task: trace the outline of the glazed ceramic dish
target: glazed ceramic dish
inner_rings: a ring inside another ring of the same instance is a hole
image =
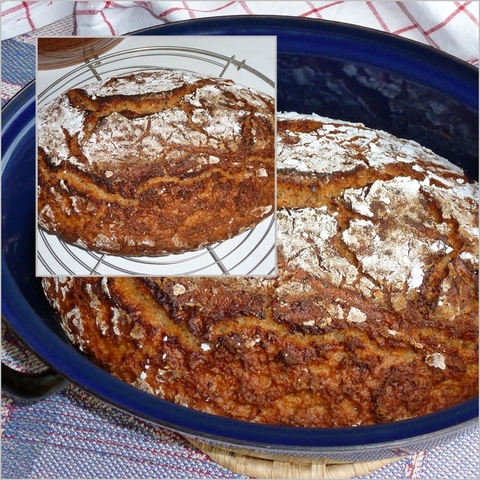
[[[363,461],[396,456],[407,450],[422,449],[453,438],[478,420],[478,399],[473,399],[449,409],[423,417],[382,425],[327,429],[281,427],[255,424],[209,415],[164,401],[117,380],[94,365],[79,353],[64,339],[46,302],[35,274],[35,86],[32,82],[3,109],[2,216],[2,305],[4,318],[22,340],[49,366],[64,378],[112,405],[133,415],[207,442],[229,447],[240,447],[275,453],[297,454],[350,461]],[[225,17],[177,23],[140,32],[145,35],[276,35],[278,50],[277,85],[277,110],[313,113],[363,123],[372,128],[381,128],[399,136],[413,139],[460,165],[471,178],[478,178],[478,74],[475,68],[449,56],[416,43],[376,31],[323,21],[280,17]]]

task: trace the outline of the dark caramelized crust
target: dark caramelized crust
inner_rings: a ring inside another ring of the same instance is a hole
[[[85,354],[112,374],[152,394],[195,409],[254,422],[311,427],[351,426],[391,422],[440,410],[478,395],[478,184],[468,182],[457,168],[417,145],[357,126],[315,118],[307,130],[316,159],[309,171],[298,163],[296,172],[288,166],[296,157],[283,147],[297,138],[296,122],[278,121],[279,149],[278,196],[283,199],[277,213],[278,275],[274,278],[44,278],[44,288],[70,338]],[[365,164],[345,167],[343,176],[328,161],[336,154],[336,165],[344,164],[343,155]],[[309,142],[305,136],[300,143],[305,150]],[[336,146],[323,146],[323,141],[336,142]],[[304,160],[312,153],[304,150]],[[375,144],[368,148],[366,139]]]
[[[273,213],[274,197],[274,103],[271,97],[226,80],[179,72],[160,71],[113,78],[107,82],[69,91],[39,110],[38,187],[38,217],[40,226],[70,242],[86,248],[119,255],[160,255],[195,250],[239,234]]]

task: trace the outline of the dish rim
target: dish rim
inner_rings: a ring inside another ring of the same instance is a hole
[[[478,397],[445,410],[420,417],[386,424],[354,427],[322,428],[290,427],[256,424],[208,414],[177,405],[153,396],[121,381],[97,367],[59,337],[43,322],[21,292],[4,260],[4,252],[2,246],[2,308],[7,322],[26,344],[49,366],[83,389],[118,409],[148,421],[184,434],[229,444],[275,449],[281,448],[322,451],[364,451],[386,446],[390,448],[432,439],[464,428],[476,422],[478,415]],[[176,31],[197,31],[197,35],[209,30],[230,28],[229,34],[233,34],[232,21],[238,36],[243,29],[255,27],[259,30],[266,30],[265,22],[271,23],[270,28],[288,28],[288,33],[283,32],[284,38],[280,43],[306,29],[310,39],[324,27],[323,37],[329,33],[339,36],[341,30],[351,35],[366,34],[373,44],[387,38],[395,44],[394,48],[405,45],[406,50],[402,50],[402,58],[410,48],[419,49],[426,54],[425,49],[436,59],[421,68],[433,68],[446,60],[449,65],[462,65],[463,71],[456,70],[455,76],[468,83],[468,77],[477,69],[467,63],[427,46],[389,34],[361,27],[314,19],[305,19],[265,16],[220,17],[185,21],[141,30],[131,35],[155,35],[172,34]],[[30,121],[22,117],[29,104],[35,101],[34,80],[13,97],[2,109],[2,140],[6,131],[12,128],[14,122]],[[384,54],[380,53],[372,60],[381,64]],[[474,95],[462,95],[462,101],[471,102]],[[2,159],[2,176],[9,164]],[[72,363],[63,363],[62,358],[74,358]],[[33,316],[36,328],[32,328],[29,320]],[[281,54],[292,53],[281,49]],[[412,58],[408,68],[413,68]],[[460,90],[457,83],[455,90]]]

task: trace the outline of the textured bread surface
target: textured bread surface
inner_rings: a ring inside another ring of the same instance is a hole
[[[177,71],[157,71],[132,74],[68,91],[38,110],[38,222],[45,230],[81,247],[118,255],[160,255],[195,250],[232,237],[252,227],[273,213],[275,196],[274,102],[272,97],[224,79]]]
[[[449,407],[478,395],[478,184],[469,181],[458,168],[419,145],[359,126],[317,117],[288,114],[278,117],[278,208],[277,212],[278,276],[265,278],[44,278],[44,288],[72,342],[102,368],[136,387],[182,405],[210,413],[261,423],[315,427],[354,426],[389,422],[419,416]]]

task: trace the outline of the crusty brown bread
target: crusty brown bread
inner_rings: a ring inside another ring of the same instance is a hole
[[[127,382],[163,398],[198,410],[254,422],[311,427],[353,426],[390,422],[438,411],[478,395],[478,184],[469,181],[458,168],[418,145],[365,127],[311,116],[287,115],[278,118],[278,276],[263,278],[44,278],[44,289],[73,343],[101,367]]]
[[[232,237],[252,227],[274,212],[275,189],[274,100],[270,96],[239,85],[230,80],[177,71],[156,71],[136,73],[71,90],[38,110],[38,222],[41,227],[71,243],[90,249],[117,255],[137,256],[142,255],[154,256],[195,250]]]

